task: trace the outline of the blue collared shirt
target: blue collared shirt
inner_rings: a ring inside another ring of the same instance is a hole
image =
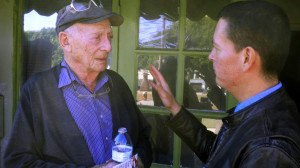
[[[102,164],[111,158],[111,151],[113,143],[112,134],[113,129],[111,109],[108,94],[102,96],[98,96],[94,98],[78,98],[75,92],[70,79],[71,78],[78,92],[85,95],[93,94],[106,91],[106,87],[105,83],[110,82],[109,77],[105,71],[100,73],[97,82],[96,88],[94,92],[95,93],[91,93],[88,88],[84,85],[72,71],[64,60],[61,64],[62,67],[67,67],[61,69],[58,88],[62,88],[63,94],[68,108],[84,138],[94,160],[95,164]],[[68,70],[70,74],[69,78]]]
[[[255,95],[241,103],[238,104],[235,109],[234,112],[236,112],[245,108],[265,97],[274,92],[282,87],[282,83],[280,81],[278,84],[266,90]]]

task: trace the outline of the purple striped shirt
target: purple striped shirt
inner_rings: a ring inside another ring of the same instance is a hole
[[[112,132],[113,128],[111,110],[108,94],[105,94],[101,96],[86,98],[78,98],[75,92],[70,79],[71,78],[76,88],[79,93],[84,95],[95,94],[101,92],[105,92],[107,85],[104,85],[108,82],[110,82],[109,77],[105,71],[100,73],[97,82],[96,88],[93,94],[83,83],[82,83],[72,71],[64,60],[60,65],[67,68],[62,68],[59,79],[59,83],[58,88],[62,88],[63,94],[67,105],[70,112],[78,126],[78,127],[86,141],[88,147],[90,151],[96,165],[104,163],[111,158],[111,151],[113,143]]]

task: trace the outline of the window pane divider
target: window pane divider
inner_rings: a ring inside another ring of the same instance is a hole
[[[152,163],[151,166],[151,168],[170,168],[170,165],[160,164],[156,163]]]
[[[190,56],[188,55],[193,56],[204,55],[208,56],[210,53],[210,51],[206,51],[190,50],[191,51],[187,50],[183,51],[175,50],[171,49],[173,50],[157,50],[147,49],[149,50],[141,49],[137,49],[136,48],[135,53],[140,54],[156,54],[173,55],[179,55]]]
[[[177,55],[179,51],[177,50],[135,50],[135,53],[140,54],[160,54],[171,55],[169,54],[173,55],[171,54],[175,55],[175,54]]]
[[[204,110],[192,109],[188,109],[190,112],[198,118],[205,118],[218,119],[222,119],[222,118],[227,116],[228,114],[226,112],[214,110]],[[170,115],[170,113],[167,109],[163,107],[151,106],[147,106],[139,105],[139,109],[144,113],[155,114],[166,115]]]
[[[140,105],[138,106],[140,110],[144,113],[155,114],[170,115],[170,113],[167,109],[163,107],[151,106],[146,106]]]
[[[176,100],[181,104],[183,103],[183,99],[184,71],[184,54],[182,54],[183,48],[184,50],[185,36],[185,29],[186,11],[187,1],[185,0],[180,0],[179,25],[179,42],[178,40],[180,54],[178,55],[177,68],[177,72],[176,91]],[[174,132],[174,140],[173,163],[173,167],[182,167],[180,166],[181,154],[181,140]]]

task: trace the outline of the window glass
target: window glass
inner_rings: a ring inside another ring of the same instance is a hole
[[[214,32],[214,31],[217,21],[216,21],[212,19],[207,15],[204,16],[204,17],[199,20],[193,21],[187,18],[186,21],[186,32],[185,49],[194,50],[211,50],[213,46],[212,44],[212,40]]]
[[[42,3],[38,0],[32,0],[30,1],[24,1],[24,24],[23,31],[24,29],[23,52],[23,76],[24,82],[31,76],[36,73],[42,71],[46,70],[60,63],[63,59],[63,52],[59,44],[58,37],[55,31],[55,27],[57,15],[57,11],[68,4],[72,1],[58,1],[54,3],[51,1],[46,1]],[[112,0],[101,0],[103,7],[110,10],[112,9]],[[110,68],[110,62],[111,58],[109,53],[107,68]],[[99,4],[100,4],[100,1],[94,0]]]
[[[152,127],[150,139],[151,147],[152,145],[153,159],[153,163],[157,163],[161,164],[172,165],[173,157],[173,132],[166,126],[165,122],[169,119],[169,115],[151,114],[144,114],[144,115],[146,119]]]
[[[151,86],[148,81],[149,80],[153,80],[153,78],[149,71],[150,67],[152,63],[162,74],[168,83],[172,92],[175,96],[176,92],[175,93],[176,88],[176,82],[177,76],[176,78],[177,68],[177,57],[173,56],[169,56],[149,55],[139,55],[138,58],[138,66],[137,87],[137,97],[136,95],[137,103],[138,105],[157,106],[163,106],[163,105],[157,93]]]
[[[144,0],[140,2],[140,6],[139,29],[139,37],[138,48],[149,48],[172,49],[178,49],[178,42],[179,20],[179,11],[178,13],[179,0],[163,0],[165,1],[157,0]]]
[[[210,0],[204,1],[186,0],[186,26],[185,45],[185,49],[188,50],[211,50],[212,48],[212,39],[215,27],[218,19],[218,15],[222,8],[232,2],[230,1],[232,0],[222,0],[214,1]]]
[[[55,23],[57,15],[56,13],[49,16],[44,16],[40,14],[34,10],[24,14],[24,25],[23,58],[23,76],[25,81],[31,76],[36,73],[50,68],[61,61],[63,57],[63,54],[62,50],[59,46],[58,38],[55,31]]]
[[[213,71],[212,62],[208,60],[208,54],[205,54],[197,56],[185,56],[185,64],[184,91],[183,100],[186,107],[194,109],[209,110],[225,110],[225,96],[226,92],[218,86],[215,82],[215,75]]]

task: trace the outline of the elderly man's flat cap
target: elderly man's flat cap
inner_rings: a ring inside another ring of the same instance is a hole
[[[123,17],[109,10],[107,10],[103,8],[92,5],[89,9],[82,11],[76,11],[69,5],[60,10],[58,13],[56,23],[56,33],[58,34],[62,31],[66,29],[76,23],[94,23],[102,21],[106,19],[110,20],[112,26],[120,26],[123,22]]]

